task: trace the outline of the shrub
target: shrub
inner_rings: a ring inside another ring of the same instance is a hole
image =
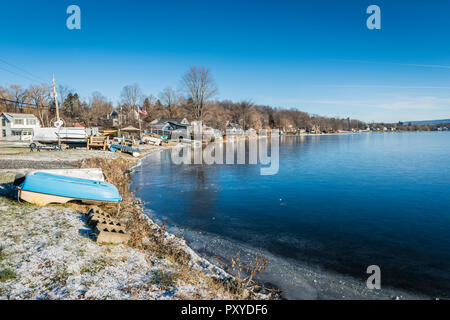
[[[4,251],[4,248],[0,246],[0,261],[4,260],[6,257],[6,255]]]
[[[150,282],[150,284],[158,284],[162,287],[167,287],[174,286],[176,283],[179,276],[178,273],[171,272],[160,270],[158,270],[158,271]]]
[[[13,280],[17,278],[17,274],[12,270],[7,268],[8,269],[1,270],[0,273],[0,282],[5,282]]]

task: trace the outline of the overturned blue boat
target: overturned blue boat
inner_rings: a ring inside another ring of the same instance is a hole
[[[120,203],[122,199],[117,189],[114,185],[100,181],[58,175],[42,172],[34,172],[27,175],[24,181],[19,187],[19,198],[23,200],[40,206],[44,206],[50,203],[66,203],[70,201],[77,200],[88,203],[101,203],[105,202],[112,203]]]

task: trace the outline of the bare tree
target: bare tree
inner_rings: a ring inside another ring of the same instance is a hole
[[[159,95],[159,97],[162,104],[166,107],[168,111],[169,117],[175,117],[177,113],[177,106],[180,99],[178,95],[171,87],[166,87]]]
[[[0,98],[8,99],[10,98],[10,94],[7,88],[4,87],[0,85]]]
[[[24,103],[27,101],[28,97],[28,92],[27,90],[22,88],[22,86],[12,84],[14,85],[10,85],[10,89],[11,95],[15,102],[14,109],[17,109],[17,107],[22,108]]]
[[[193,117],[197,120],[202,120],[206,101],[216,95],[218,90],[214,80],[209,69],[202,67],[192,66],[188,72],[182,77],[182,84],[183,88],[187,94],[192,104]]]
[[[143,97],[142,91],[141,90],[138,84],[134,84],[132,85],[128,85],[123,88],[122,91],[121,95],[122,103],[132,107],[136,107],[140,104]]]
[[[169,108],[173,105],[177,103],[178,97],[176,93],[171,87],[166,87],[159,95],[159,97],[162,104]]]
[[[212,103],[208,105],[208,107],[204,113],[204,118],[205,124],[224,131],[226,128],[227,123],[232,120],[231,116],[230,111],[218,103]]]
[[[74,90],[65,85],[59,85],[57,91],[57,95],[58,93],[60,107],[62,106],[69,93],[73,92]]]
[[[40,121],[43,126],[49,126],[49,107],[51,103],[51,96],[50,87],[45,84],[41,85],[32,85],[28,90],[29,96],[33,103],[36,107],[37,111],[37,115]]]
[[[238,123],[240,123],[241,127],[245,130],[249,129],[249,127],[251,119],[252,114],[254,110],[253,105],[250,101],[241,101],[241,102],[237,104],[237,109],[236,107]]]
[[[100,92],[94,92],[90,100],[90,106],[89,111],[91,112],[92,116],[92,121],[93,121],[98,124],[102,118],[107,118],[108,115],[113,111],[113,107],[111,103]]]
[[[134,119],[134,121],[139,121],[139,115],[137,107],[142,101],[144,97],[140,88],[138,84],[129,85],[125,86],[122,90],[121,97],[121,101],[123,105],[121,107],[121,118],[124,112],[126,114],[128,119]]]

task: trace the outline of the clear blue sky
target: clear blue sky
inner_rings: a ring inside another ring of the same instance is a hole
[[[300,1],[233,0],[221,1],[153,1],[131,0],[127,1],[43,0],[39,1],[1,0],[0,39],[0,58],[24,69],[41,78],[50,79],[54,72],[58,82],[74,89],[83,97],[89,97],[92,92],[99,91],[114,102],[118,100],[122,87],[128,84],[138,83],[147,95],[156,95],[167,86],[179,87],[181,75],[192,65],[203,65],[211,68],[219,88],[219,99],[251,99],[254,103],[285,107],[293,107],[315,114],[357,118],[367,121],[394,121],[450,118],[450,1],[405,1],[351,0],[329,1],[320,0]],[[72,4],[80,5],[82,17],[82,30],[76,31],[66,29],[66,8]],[[0,85],[18,84],[29,85],[31,81],[2,70],[18,71],[0,61]],[[368,30],[366,26],[366,9],[371,3],[381,7],[381,30]]]

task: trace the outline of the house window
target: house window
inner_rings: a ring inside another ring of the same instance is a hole
[[[27,119],[27,125],[34,125],[32,126],[36,125],[36,119]]]
[[[3,127],[6,126],[6,121],[3,117],[2,119],[2,125]]]
[[[22,133],[23,137],[24,136],[32,135],[32,131],[30,130],[23,130]]]
[[[21,136],[21,132],[23,131],[17,130],[12,130],[12,136]]]
[[[24,125],[24,119],[14,119],[14,124],[17,125]]]
[[[2,137],[6,137],[6,130],[3,129],[2,132]]]

